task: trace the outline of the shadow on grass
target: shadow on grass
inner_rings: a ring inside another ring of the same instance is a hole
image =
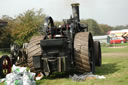
[[[51,76],[45,77],[43,78],[46,79],[52,79],[65,78],[69,78],[69,75],[79,74],[81,74],[74,70],[71,71],[67,72],[55,72],[50,75]]]
[[[119,70],[117,67],[117,63],[110,63],[108,64],[102,64],[102,66],[100,67],[96,67],[96,73],[94,74],[99,75],[106,75],[114,73]]]
[[[110,63],[108,64],[102,64],[102,66],[100,67],[96,67],[96,73],[94,74],[99,75],[106,75],[114,73],[120,69],[117,69],[117,64],[115,63]],[[76,72],[78,71],[73,70],[69,72],[57,72],[51,73],[53,74],[47,77],[42,78],[45,80],[52,80],[57,79],[64,78],[68,79],[69,77],[69,75],[79,74],[81,73]],[[44,82],[42,81],[38,81],[37,84],[38,85],[42,84]]]
[[[69,72],[55,72],[51,74],[51,75],[46,77],[46,76],[41,80],[44,80],[44,81],[40,81],[36,82],[37,84],[38,85],[43,84],[46,79],[47,80],[51,80],[60,79],[64,79],[62,78],[68,79],[69,77],[69,75],[78,74],[79,74],[79,73],[73,70]]]
[[[96,67],[96,71],[95,74],[98,75],[106,75],[111,74],[119,70],[117,67],[117,63],[110,63],[108,64],[102,64],[102,66],[100,67]],[[82,74],[74,70],[73,70],[69,72],[57,72],[51,73],[53,74],[47,77],[44,77],[44,79],[52,79],[63,78],[67,78],[70,76],[68,75],[80,74]]]

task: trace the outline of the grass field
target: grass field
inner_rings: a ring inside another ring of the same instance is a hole
[[[9,55],[9,52],[6,52],[0,51],[0,56],[5,55]]]
[[[73,80],[67,77],[61,78],[45,78],[39,81],[37,81],[37,85],[128,85],[128,63],[127,65],[128,61],[128,47],[122,48],[114,48],[102,47],[102,52],[103,56],[102,61],[102,66],[100,67],[96,67],[96,73],[94,74],[98,75],[102,75],[106,77],[106,79],[99,79],[87,80],[78,82],[74,81],[71,81]],[[4,85],[5,84],[0,84],[0,85]],[[122,55],[117,55],[119,54],[120,54]],[[111,55],[106,55],[109,54]],[[115,53],[116,55],[114,55]]]
[[[96,67],[96,73],[94,74],[99,75],[103,75],[107,78],[105,79],[101,79],[87,80],[79,82],[72,81],[71,79],[67,78],[49,79],[45,79],[38,81],[37,80],[37,84],[42,85],[52,85],[50,84],[55,85],[128,85],[128,63],[127,65],[128,61],[128,47],[124,48],[110,48],[102,47],[102,54],[107,53],[109,54],[114,53],[114,54],[127,53],[127,57],[126,55],[122,56],[124,55],[116,56],[118,57],[111,55],[113,56],[109,55],[111,56],[103,56],[102,60],[103,60],[102,64],[103,63],[101,67]]]

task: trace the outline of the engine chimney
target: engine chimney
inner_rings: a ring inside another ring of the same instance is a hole
[[[79,14],[79,3],[74,3],[70,5],[72,6],[72,8],[73,18],[78,19],[76,20],[80,21]]]

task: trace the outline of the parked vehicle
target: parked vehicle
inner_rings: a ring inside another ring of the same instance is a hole
[[[113,37],[112,39],[111,37],[110,44],[115,44],[126,43],[126,39],[125,39],[122,37]]]

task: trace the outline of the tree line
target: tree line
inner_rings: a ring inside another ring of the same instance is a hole
[[[9,43],[16,43],[20,45],[21,45],[25,42],[28,42],[32,36],[37,35],[38,35],[39,32],[38,31],[41,27],[44,22],[45,16],[46,16],[44,12],[43,13],[42,9],[37,10],[31,9],[32,10],[28,10],[25,12],[20,14],[14,18],[11,17],[7,15],[3,15],[1,19],[8,22],[8,25],[6,27],[0,28],[0,48],[3,47],[7,47],[11,44]],[[125,27],[123,26],[112,27],[106,24],[99,24],[93,19],[86,19],[88,20],[83,19],[82,18],[81,23],[86,24],[88,24],[89,33],[90,32],[94,35],[106,35],[107,32],[114,29],[121,29],[128,28],[128,26]],[[57,26],[63,22],[60,21],[55,21],[55,23]]]

